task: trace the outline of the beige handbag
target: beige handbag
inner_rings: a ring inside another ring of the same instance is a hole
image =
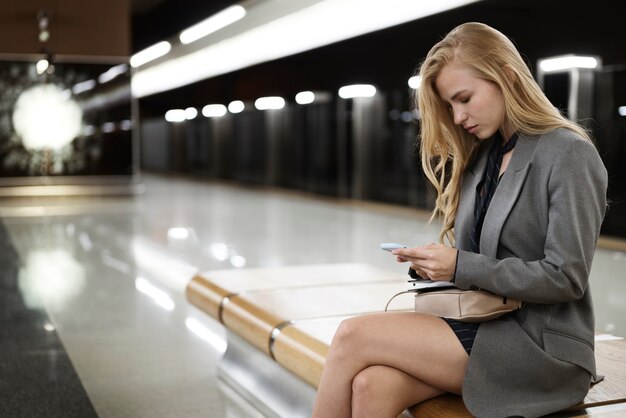
[[[456,320],[463,322],[480,322],[487,321],[521,308],[523,302],[483,290],[463,290],[453,287],[435,287],[401,292],[392,297],[385,308],[386,312],[390,303],[395,297],[405,293],[415,293],[415,313],[423,313]]]

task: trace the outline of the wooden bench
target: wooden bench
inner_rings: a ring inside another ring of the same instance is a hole
[[[267,416],[298,418],[309,416],[332,336],[341,321],[352,316],[382,311],[390,296],[407,288],[406,274],[387,271],[365,264],[330,264],[326,265],[296,266],[211,271],[198,274],[188,283],[186,291],[187,299],[198,308],[223,324],[227,330],[228,348],[218,368],[218,374],[226,393],[250,404]],[[626,342],[621,339],[597,340],[596,352],[598,372],[606,376],[604,381],[592,387],[583,403],[553,416],[596,416],[610,418],[615,414],[626,415]],[[445,395],[420,404],[404,412],[403,417],[471,417],[460,397],[453,395]],[[411,294],[396,298],[389,310],[411,310],[413,302]]]

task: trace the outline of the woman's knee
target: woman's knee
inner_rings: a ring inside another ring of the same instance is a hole
[[[352,395],[353,405],[358,405],[362,406],[369,402],[376,404],[380,404],[381,399],[385,399],[387,396],[384,392],[385,388],[383,371],[381,366],[370,366],[361,371],[353,378],[352,385]]]
[[[335,349],[345,349],[349,350],[362,344],[364,335],[367,335],[365,331],[366,328],[360,318],[350,318],[341,322],[334,335],[331,346]]]

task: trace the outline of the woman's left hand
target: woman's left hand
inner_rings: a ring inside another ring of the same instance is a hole
[[[439,281],[447,281],[453,279],[456,264],[457,250],[443,244],[428,244],[424,246],[408,248],[401,248],[393,250],[392,253],[397,256],[397,262],[410,262],[412,267],[421,277]]]

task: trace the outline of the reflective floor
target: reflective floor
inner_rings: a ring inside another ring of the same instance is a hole
[[[0,200],[0,217],[4,226],[2,320],[13,327],[1,333],[0,347],[28,366],[11,368],[8,360],[0,361],[0,371],[10,371],[12,378],[0,375],[0,388],[7,396],[0,398],[0,412],[23,410],[33,399],[68,397],[72,416],[133,417],[231,417],[233,410],[216,379],[216,364],[225,349],[224,332],[218,324],[186,303],[183,287],[197,270],[342,262],[363,262],[404,273],[407,267],[396,263],[391,255],[378,249],[379,242],[391,241],[417,245],[437,240],[437,225],[426,226],[425,214],[413,209],[322,198],[294,192],[266,190],[176,178],[145,176],[146,193],[133,197],[16,198]],[[594,261],[591,280],[599,330],[626,337],[626,253],[599,248]],[[31,382],[25,376],[41,374],[37,388],[10,404],[4,402]],[[10,292],[15,290],[22,314],[9,308]],[[18,338],[27,327],[37,336]],[[34,351],[44,339],[48,345]],[[242,410],[237,414],[255,416]]]

